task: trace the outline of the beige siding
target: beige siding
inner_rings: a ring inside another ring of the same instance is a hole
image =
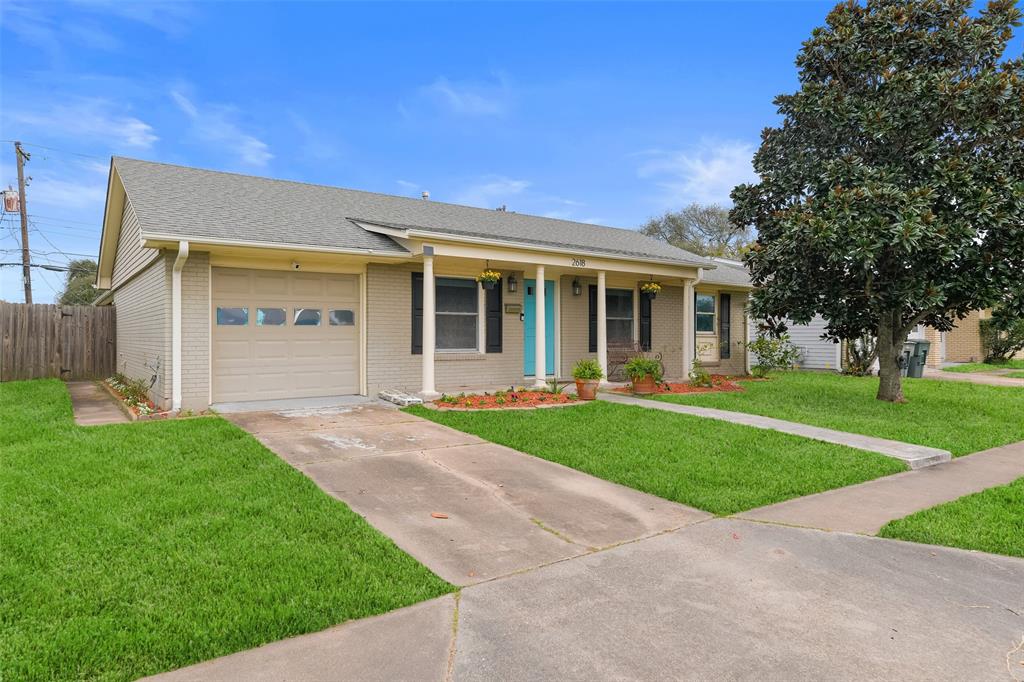
[[[162,257],[151,263],[130,280],[114,291],[113,300],[117,310],[117,370],[129,377],[143,380],[148,383],[154,381],[150,394],[154,402],[165,407],[170,399],[169,367],[170,353],[170,291],[167,262]]]
[[[126,201],[114,260],[111,283],[111,288],[115,289],[125,283],[136,273],[140,271],[159,257],[160,251],[156,249],[143,248],[141,244],[141,227],[130,202]]]
[[[398,266],[370,264],[367,271],[367,378],[368,394],[373,395],[384,389],[398,389],[413,393],[421,390],[422,356],[411,352],[411,272],[423,270],[421,266],[404,265]],[[518,314],[503,314],[503,349],[501,353],[436,353],[435,380],[437,390],[451,392],[473,388],[499,387],[525,383],[523,372],[523,326]],[[519,285],[517,293],[503,292],[503,304],[523,304],[524,273],[515,272]],[[455,275],[467,276],[476,272],[449,272],[439,262],[435,267],[437,276]],[[502,272],[505,277],[512,271]]]

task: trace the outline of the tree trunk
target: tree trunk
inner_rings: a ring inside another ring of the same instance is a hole
[[[876,398],[885,401],[901,403],[905,401],[902,390],[900,368],[899,363],[905,337],[901,329],[899,312],[884,312],[880,317],[877,342],[877,349],[879,364],[879,386]]]

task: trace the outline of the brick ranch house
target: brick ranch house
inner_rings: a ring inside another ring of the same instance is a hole
[[[377,393],[387,388],[422,394],[532,384],[547,377],[570,377],[574,362],[595,357],[607,368],[610,351],[634,342],[662,356],[668,378],[686,378],[697,348],[712,371],[740,375],[748,370],[746,300],[750,288],[746,273],[628,230],[374,193],[224,173],[116,157],[111,162],[96,285],[105,291],[96,302],[117,307],[118,371],[151,384],[151,399],[167,409],[194,409],[225,402]],[[489,291],[474,280],[484,269],[499,271],[502,280]],[[640,283],[657,280],[664,287],[652,301],[640,294]]]

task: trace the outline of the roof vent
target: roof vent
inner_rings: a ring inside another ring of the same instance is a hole
[[[423,192],[422,190],[421,196],[422,200],[429,200],[430,196],[430,195],[429,191],[424,190]]]
[[[507,210],[506,204],[505,206],[504,204],[495,209],[495,210],[501,212],[506,212]]]

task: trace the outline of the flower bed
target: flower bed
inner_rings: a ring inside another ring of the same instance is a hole
[[[476,394],[444,395],[430,404],[435,408],[445,410],[515,409],[549,407],[581,403],[574,394],[559,393],[537,390],[517,390],[515,391],[498,391],[492,394],[488,393]]]
[[[675,383],[663,382],[658,384],[654,394],[673,394],[742,391],[743,387],[736,383],[740,380],[729,376],[715,374],[711,375],[712,387],[698,386],[687,383]],[[633,392],[631,386],[623,386],[611,389],[615,392],[629,394]]]
[[[118,374],[107,379],[105,383],[111,391],[135,417],[147,417],[157,413],[154,403],[146,395],[146,388],[142,382],[130,379]]]

